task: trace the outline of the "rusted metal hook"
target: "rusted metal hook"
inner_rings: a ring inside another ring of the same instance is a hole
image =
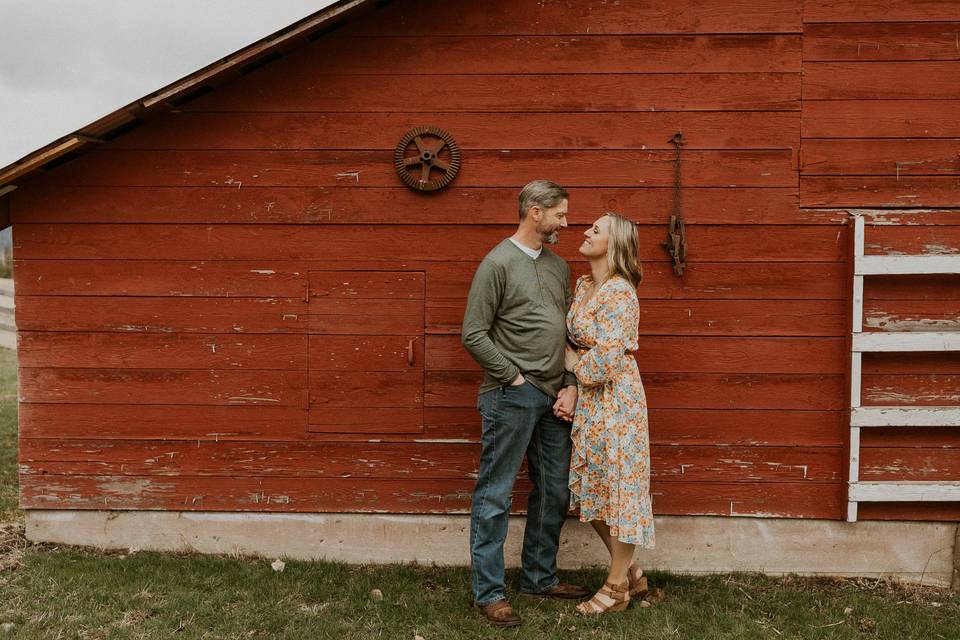
[[[669,142],[675,146],[674,175],[674,194],[672,212],[670,219],[667,239],[661,243],[666,249],[672,258],[674,271],[678,276],[682,276],[686,267],[686,256],[687,252],[684,221],[681,212],[681,147],[685,143],[682,132],[678,132],[673,135]]]

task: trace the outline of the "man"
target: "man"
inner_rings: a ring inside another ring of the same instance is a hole
[[[543,245],[556,243],[559,231],[567,226],[568,194],[561,186],[546,180],[536,180],[526,185],[519,194],[519,227],[513,236],[500,242],[483,260],[477,270],[470,289],[462,329],[462,344],[484,370],[477,406],[482,416],[482,447],[478,477],[472,500],[470,541],[471,555],[471,583],[475,604],[493,625],[514,627],[522,621],[509,604],[505,595],[503,546],[506,537],[514,483],[525,453],[533,487],[529,495],[522,554],[522,592],[534,596],[577,599],[588,595],[584,588],[560,583],[555,572],[560,533],[568,508],[568,479],[571,443],[569,425],[576,402],[576,380],[564,368],[565,316],[571,300],[569,268],[565,261]]]

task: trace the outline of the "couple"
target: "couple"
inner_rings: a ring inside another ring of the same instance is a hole
[[[543,245],[556,243],[559,232],[567,226],[568,193],[554,182],[539,180],[527,184],[519,194],[519,227],[514,235],[495,246],[478,267],[469,293],[462,331],[463,345],[485,371],[477,402],[482,418],[482,446],[478,478],[472,501],[470,537],[472,590],[475,605],[492,624],[512,627],[522,622],[505,597],[503,550],[514,483],[525,454],[533,487],[529,495],[522,553],[522,590],[525,595],[580,600],[589,594],[584,588],[558,581],[556,563],[560,532],[571,504],[580,506],[580,520],[591,523],[612,556],[606,583],[576,611],[591,615],[624,609],[641,588],[642,569],[631,563],[635,547],[653,548],[654,530],[649,487],[649,446],[645,395],[632,351],[637,350],[639,309],[635,290],[641,279],[636,226],[629,220],[608,212],[592,223],[579,250],[590,263],[591,274],[578,279],[573,295],[570,291],[570,270],[566,262]]]

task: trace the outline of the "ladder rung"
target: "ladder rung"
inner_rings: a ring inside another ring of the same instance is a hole
[[[869,333],[853,333],[853,351],[862,352],[902,352],[925,351],[960,351],[960,332],[873,332]]]
[[[954,255],[858,256],[855,260],[855,275],[893,275],[960,274],[960,254]]]
[[[876,427],[899,426],[922,427],[960,427],[960,407],[950,406],[909,407],[889,406],[854,407],[851,411],[851,427]]]
[[[955,482],[895,481],[886,482],[863,482],[851,483],[849,489],[849,500],[861,502],[897,502],[912,501],[919,502],[960,501],[960,481]]]

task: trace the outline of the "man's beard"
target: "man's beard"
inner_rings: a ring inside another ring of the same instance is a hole
[[[556,244],[559,239],[559,229],[555,228],[555,229],[549,232],[539,231],[541,237],[541,241],[545,244]]]

